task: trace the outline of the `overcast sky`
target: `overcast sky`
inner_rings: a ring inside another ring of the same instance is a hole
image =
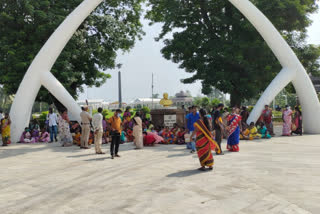
[[[169,96],[173,96],[178,92],[182,90],[187,90],[191,91],[192,95],[196,96],[201,94],[201,84],[199,81],[193,84],[182,84],[179,80],[191,76],[191,75],[178,68],[178,65],[163,58],[160,51],[163,46],[162,41],[158,42],[154,41],[154,38],[158,35],[161,30],[161,25],[148,26],[148,21],[143,20],[145,35],[141,41],[138,41],[133,49],[128,53],[119,55],[116,63],[122,63],[123,65],[121,69],[122,75],[122,93],[124,102],[129,102],[137,98],[144,98],[151,97],[151,85],[152,73],[154,73],[154,93],[157,93],[161,95],[165,92],[169,93]],[[88,88],[84,93],[80,95],[79,100],[88,99],[102,99],[113,102],[118,100],[118,75],[117,70],[112,70],[108,71],[112,76],[101,88]],[[320,12],[311,16],[313,23],[309,30],[309,34],[308,43],[313,44],[320,44]]]

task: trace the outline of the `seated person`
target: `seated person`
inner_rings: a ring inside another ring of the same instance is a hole
[[[34,138],[34,142],[39,142],[39,140],[40,134],[38,129],[34,129],[31,131],[32,135],[31,133],[33,140]]]
[[[177,123],[176,122],[173,126],[173,127],[170,131],[173,135],[173,143],[176,143],[177,141],[177,135],[180,130],[180,129]]]
[[[148,132],[143,132],[143,145],[146,146],[154,146],[156,140],[154,136],[152,135],[148,135]]]
[[[29,126],[29,130],[35,130],[35,129],[39,131],[40,127],[39,126],[39,121],[38,123],[37,119],[33,119]]]
[[[126,136],[126,132],[122,131],[120,138],[120,140],[121,142],[119,143],[124,144],[125,143],[127,139]]]
[[[258,133],[258,130],[254,124],[254,122],[251,122],[249,127],[250,133],[250,138],[255,139],[259,139],[261,138],[261,134]]]
[[[152,122],[150,120],[148,130],[151,130],[149,131],[154,130],[154,126]]]
[[[180,145],[185,144],[185,140],[184,136],[186,133],[185,127],[182,127],[177,134],[177,139],[176,143]]]
[[[155,133],[151,132],[143,132],[144,141],[143,139],[143,141],[145,146],[154,145],[159,143],[163,143],[164,141],[164,139],[160,136]]]
[[[75,132],[79,129],[77,128],[81,128],[80,127],[79,123],[75,122],[71,122],[71,126],[70,131],[72,133],[77,133]]]
[[[168,126],[166,127],[165,128],[162,133],[162,137],[164,138],[164,144],[172,144],[174,143],[173,139],[174,141],[174,136],[171,131],[170,131]]]
[[[250,131],[248,128],[246,129],[241,133],[240,134],[240,139],[243,140],[253,140],[253,139],[250,135]]]
[[[159,126],[158,135],[161,136],[162,136],[163,130],[164,132],[164,127],[163,126]]]
[[[39,138],[39,142],[41,142],[48,143],[50,140],[50,135],[46,130],[45,128],[42,128],[41,133]]]
[[[267,129],[264,123],[262,122],[260,122],[260,125],[258,129],[258,133],[261,134],[261,138],[263,138],[270,139],[271,137],[271,135],[269,134]]]
[[[88,143],[89,145],[94,144],[94,135],[93,131],[90,131],[89,139]]]
[[[134,137],[133,136],[133,130],[130,128],[128,128],[125,133],[126,133],[125,138],[126,138],[128,142],[133,142]]]
[[[107,144],[110,142],[110,138],[109,135],[110,137],[110,132],[107,130],[103,133],[103,137],[102,142],[103,144]]]
[[[20,138],[20,143],[34,143],[34,139],[32,139],[32,136],[28,127],[26,127],[24,132],[22,134]]]
[[[74,135],[73,136],[73,144],[75,144],[79,146],[81,145],[81,130],[79,126],[75,131]]]

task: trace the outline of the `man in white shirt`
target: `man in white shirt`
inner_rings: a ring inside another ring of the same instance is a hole
[[[104,154],[101,149],[102,142],[103,128],[102,123],[103,117],[102,113],[103,109],[102,108],[98,108],[98,113],[96,113],[93,117],[92,123],[94,130],[94,136],[95,148],[96,154]]]
[[[47,115],[47,119],[49,122],[50,141],[51,144],[53,141],[53,137],[57,143],[57,130],[58,132],[57,126],[58,120],[57,115],[53,112],[53,108],[49,108],[49,114]]]

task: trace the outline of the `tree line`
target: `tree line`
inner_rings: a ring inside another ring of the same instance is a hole
[[[52,72],[75,99],[83,90],[83,85],[100,87],[111,76],[108,71],[116,67],[117,51],[130,51],[137,40],[141,39],[144,34],[140,19],[147,18],[151,24],[162,23],[162,31],[155,40],[165,43],[161,52],[164,58],[178,64],[186,72],[194,75],[181,81],[187,85],[201,79],[204,94],[209,95],[214,88],[231,95],[231,105],[239,105],[245,100],[257,97],[261,93],[280,70],[281,66],[263,39],[255,29],[237,9],[233,7],[229,1],[223,0],[199,0],[195,1],[185,0],[114,0],[103,2],[85,21],[76,32],[53,67]],[[16,1],[8,0],[0,0],[0,84],[7,95],[15,94],[27,69],[37,53],[52,33],[82,0],[64,1],[43,0],[39,1],[20,0]],[[296,53],[308,72],[314,75],[320,75],[320,66],[319,62],[320,50],[319,46],[306,44],[307,32],[307,27],[311,25],[310,15],[318,10],[317,0],[251,0],[273,23]],[[52,103],[56,100],[43,88],[38,95],[37,100]],[[144,14],[143,8],[147,9]]]

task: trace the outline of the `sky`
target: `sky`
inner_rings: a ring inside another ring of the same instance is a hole
[[[163,41],[157,42],[153,39],[158,36],[161,29],[161,25],[157,24],[149,27],[147,20],[143,20],[144,30],[146,34],[141,41],[137,41],[134,48],[130,52],[123,54],[119,51],[117,62],[123,64],[121,69],[122,77],[122,98],[124,102],[130,102],[137,98],[146,98],[151,97],[152,73],[154,74],[154,94],[160,94],[161,98],[164,92],[168,92],[169,96],[174,96],[177,92],[189,90],[193,96],[201,95],[201,81],[191,84],[182,84],[180,80],[192,76],[192,74],[187,73],[183,70],[178,68],[178,64],[176,64],[163,58],[160,51],[163,46]],[[106,72],[111,74],[112,78],[107,80],[105,84],[99,88],[85,88],[85,92],[79,96],[79,100],[89,99],[103,99],[109,102],[113,102],[118,100],[118,70],[109,70]],[[310,16],[314,23],[308,29],[308,37],[307,42],[310,44],[320,44],[320,11],[317,13]]]

